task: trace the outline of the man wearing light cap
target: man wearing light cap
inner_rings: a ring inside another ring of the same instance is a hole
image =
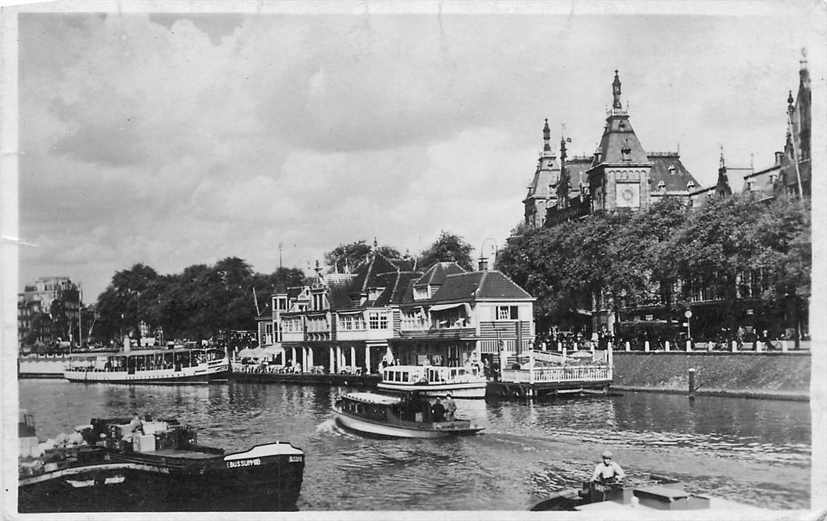
[[[621,481],[625,475],[622,469],[617,463],[613,461],[611,452],[607,450],[602,453],[602,463],[598,463],[595,468],[592,478],[592,481],[600,484],[604,484]]]

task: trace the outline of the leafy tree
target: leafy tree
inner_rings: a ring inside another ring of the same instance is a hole
[[[59,290],[57,297],[53,300],[50,306],[49,313],[51,324],[51,338],[60,338],[67,341],[71,338],[74,340],[78,339],[78,334],[77,312],[79,304],[79,291],[77,287],[73,285]]]
[[[347,269],[353,270],[367,258],[372,248],[365,240],[360,240],[351,243],[341,244],[332,250],[325,253],[324,258],[325,264],[333,271],[343,272]],[[401,258],[400,252],[395,248],[388,246],[378,246],[377,251],[389,259],[394,260]]]
[[[766,287],[760,297],[767,308],[782,306],[790,322],[799,326],[805,315],[806,299],[809,295],[811,262],[810,216],[808,203],[780,201],[767,205],[742,196],[734,196],[709,202],[699,209],[689,209],[676,199],[667,198],[643,212],[594,215],[538,230],[521,229],[510,238],[498,261],[498,267],[537,298],[535,309],[540,331],[550,324],[565,324],[572,312],[582,307],[592,309],[591,300],[616,312],[622,307],[646,304],[664,305],[676,311],[689,305],[695,292],[702,289],[711,298],[719,298],[721,318],[734,330],[743,310],[738,307],[739,283],[749,272],[758,274]]]
[[[471,255],[473,247],[460,236],[446,231],[442,231],[434,243],[420,254],[417,265],[425,269],[438,262],[444,262],[451,261],[455,262],[466,270],[473,270],[473,261]]]
[[[157,296],[158,287],[154,283],[158,278],[157,272],[149,266],[139,263],[129,269],[118,271],[114,274],[111,282],[106,289],[98,298],[97,307],[99,314],[95,332],[105,338],[119,338],[124,334],[137,332],[140,321],[148,319],[151,313],[150,304]]]

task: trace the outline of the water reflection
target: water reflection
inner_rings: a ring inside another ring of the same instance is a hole
[[[595,397],[526,403],[457,399],[458,413],[486,427],[483,435],[443,440],[394,440],[366,438],[339,428],[332,419],[331,406],[344,388],[246,383],[182,386],[132,386],[97,384],[75,384],[57,380],[20,381],[21,406],[35,413],[40,438],[54,436],[94,417],[123,416],[135,411],[162,416],[174,416],[199,428],[199,442],[237,451],[275,439],[288,440],[308,454],[300,510],[354,509],[526,509],[555,491],[587,479],[602,448],[611,447],[633,481],[643,481],[650,473],[667,474],[682,478],[689,488],[763,506],[785,508],[808,506],[810,455],[809,406],[805,403],[699,397],[691,405],[685,396],[633,393],[613,398]]]

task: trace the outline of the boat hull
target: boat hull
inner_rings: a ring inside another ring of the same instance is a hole
[[[68,468],[20,480],[18,505],[20,513],[127,511],[254,511],[295,510],[302,483],[304,462],[302,456],[281,455],[236,460],[232,465],[221,456],[180,466],[173,466],[137,456],[131,461],[118,461]]]
[[[381,390],[393,392],[416,392],[428,397],[437,397],[444,398],[450,392],[454,398],[463,399],[484,399],[486,395],[486,390],[487,384],[485,381],[475,382],[442,384],[438,383],[418,384],[407,384],[395,382],[380,382],[376,387]]]
[[[105,371],[75,370],[69,369],[64,372],[64,378],[72,382],[95,383],[159,384],[185,384],[218,382],[227,380],[229,373],[229,362],[218,364],[214,363],[182,368],[177,371],[173,369],[165,369],[137,371],[131,374],[125,371]]]
[[[340,409],[334,408],[336,421],[342,426],[351,430],[376,436],[402,438],[442,438],[452,436],[473,434],[483,429],[471,426],[463,429],[435,429],[428,423],[417,424],[413,422],[393,423],[374,421],[346,413]]]

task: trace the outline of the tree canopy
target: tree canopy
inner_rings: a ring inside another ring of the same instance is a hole
[[[95,334],[99,338],[113,339],[125,334],[136,335],[141,320],[153,328],[162,327],[166,337],[207,338],[214,336],[221,331],[254,329],[257,310],[263,312],[273,292],[287,287],[301,285],[305,282],[305,274],[297,268],[280,268],[271,274],[256,274],[247,262],[237,257],[228,257],[211,266],[203,264],[189,265],[180,274],[158,275],[151,267],[141,264],[116,272],[107,288],[98,298]]]
[[[725,310],[749,289],[745,285],[761,286],[760,295],[749,293],[771,307],[788,298],[806,298],[810,293],[811,247],[809,202],[777,200],[769,204],[759,203],[747,196],[737,195],[710,201],[701,208],[689,209],[675,198],[666,198],[644,212],[592,215],[550,227],[535,229],[517,228],[498,258],[498,268],[538,299],[534,307],[539,328],[567,323],[580,309],[593,309],[594,299],[605,298],[611,310],[626,305],[665,303],[677,309],[688,306],[694,292],[702,290],[723,301]]]
[[[471,254],[473,247],[460,236],[446,231],[441,231],[439,236],[432,245],[421,253],[418,260],[417,265],[424,269],[438,262],[446,262],[453,261],[465,269],[469,270],[473,270],[473,261]]]
[[[343,272],[348,269],[352,270],[365,261],[372,248],[365,240],[359,240],[353,242],[339,245],[332,250],[324,254],[324,261],[329,270]],[[401,258],[400,251],[390,246],[384,245],[376,247],[379,253],[392,260],[396,260]]]

